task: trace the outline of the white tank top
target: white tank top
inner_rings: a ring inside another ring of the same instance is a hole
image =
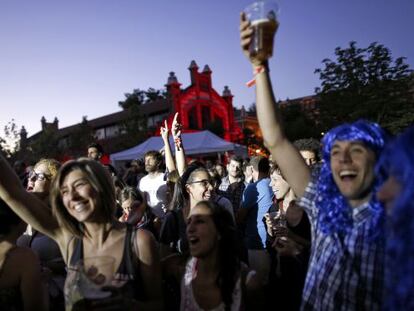
[[[180,311],[225,311],[225,306],[222,301],[219,305],[212,309],[206,310],[202,309],[197,303],[193,294],[192,284],[192,280],[194,280],[197,274],[196,267],[197,259],[192,257],[187,263],[186,266],[185,273],[181,281],[181,300]],[[242,296],[241,289],[241,280],[240,276],[235,285],[233,292],[233,302],[231,307],[231,311],[241,311],[241,300]]]

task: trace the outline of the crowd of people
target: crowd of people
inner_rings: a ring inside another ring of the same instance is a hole
[[[280,310],[414,310],[414,187],[414,126],[392,140],[378,124],[362,120],[337,126],[325,134],[322,141],[303,139],[292,143],[286,138],[270,81],[268,61],[252,54],[249,49],[253,30],[242,13],[240,23],[241,46],[255,73],[257,116],[270,155],[247,158],[232,156],[225,163],[187,159],[178,113],[170,125],[165,122],[160,131],[164,144],[163,152],[149,149],[144,157],[130,162],[121,175],[113,166],[100,164],[104,149],[95,142],[89,146],[85,157],[61,164],[53,159],[41,159],[25,174],[21,161],[13,167],[0,155],[0,310],[260,310],[266,308]],[[174,153],[168,141],[171,135],[173,139]]]

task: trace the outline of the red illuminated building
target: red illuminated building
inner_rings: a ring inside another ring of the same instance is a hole
[[[167,119],[170,125],[176,112],[180,113],[180,121],[183,126],[183,132],[190,132],[207,129],[217,134],[226,140],[234,142],[240,142],[243,136],[239,123],[235,122],[233,106],[233,96],[229,88],[225,86],[221,96],[212,86],[212,72],[207,64],[200,73],[196,62],[192,61],[189,68],[191,80],[191,84],[183,90],[174,72],[170,72],[166,85],[167,93],[166,98],[159,98],[154,101],[143,104],[139,108],[147,123],[148,136],[159,135],[159,129],[163,121]],[[83,119],[92,130],[97,141],[103,145],[106,152],[111,153],[119,151],[119,143],[123,138],[124,133],[122,124],[129,116],[127,109],[90,120]],[[24,143],[28,145],[37,140],[46,128],[53,128],[59,138],[59,144],[68,155],[78,155],[84,150],[68,150],[68,142],[70,138],[80,127],[81,123],[59,129],[57,117],[53,123],[48,123],[43,116],[41,131],[26,139]]]
[[[234,119],[233,102],[233,96],[229,88],[226,85],[221,96],[213,89],[211,76],[212,72],[207,64],[201,73],[195,61],[192,61],[189,68],[191,80],[191,85],[183,90],[174,73],[171,72],[166,85],[167,90],[172,102],[172,113],[169,117],[170,123],[176,111],[180,114],[184,131],[191,131],[207,129],[213,124],[218,128],[223,129],[223,139],[230,141],[239,141],[242,137],[242,133],[241,129]]]

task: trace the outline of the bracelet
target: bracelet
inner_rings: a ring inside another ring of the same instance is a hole
[[[266,67],[263,65],[256,67],[255,68],[253,72],[253,76],[254,75],[252,79],[247,82],[246,81],[246,86],[249,87],[251,87],[256,84],[256,79],[257,75],[266,71]]]
[[[178,151],[180,151],[180,149],[182,146],[182,141],[181,137],[176,137],[174,140],[175,145]]]

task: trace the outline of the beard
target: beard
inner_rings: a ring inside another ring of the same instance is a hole
[[[153,173],[158,171],[158,165],[146,165],[145,168],[146,172],[149,173]]]

